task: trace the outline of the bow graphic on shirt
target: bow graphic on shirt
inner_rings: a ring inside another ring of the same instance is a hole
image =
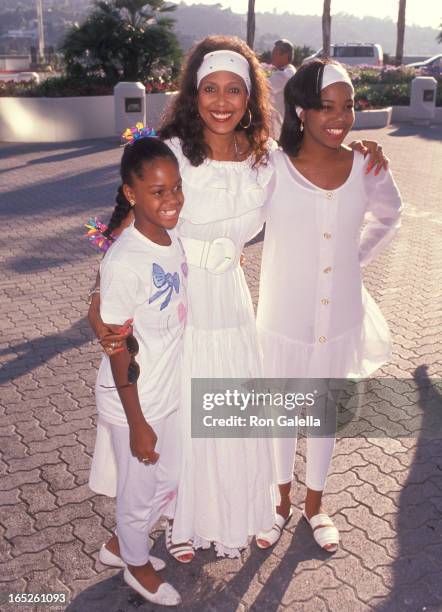
[[[179,293],[180,283],[179,275],[176,271],[173,275],[165,272],[160,265],[153,263],[153,268],[152,273],[154,285],[160,290],[149,298],[149,304],[156,300],[166,293],[167,293],[165,300],[161,303],[160,310],[166,309],[171,299],[174,288],[177,294]]]

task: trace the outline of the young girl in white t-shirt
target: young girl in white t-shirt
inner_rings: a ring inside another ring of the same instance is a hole
[[[264,375],[270,377],[293,378],[339,378],[368,376],[388,360],[391,348],[388,326],[379,309],[362,284],[361,268],[371,261],[389,241],[400,224],[401,198],[390,171],[370,173],[371,165],[362,155],[341,144],[354,124],[354,90],[349,76],[341,65],[323,60],[315,60],[301,67],[285,88],[286,113],[279,143],[282,148],[273,153],[275,183],[269,205],[263,253],[257,322],[264,355]],[[305,517],[311,526],[315,540],[323,549],[333,552],[338,548],[339,533],[322,507],[322,498],[336,437],[323,437],[308,437],[307,445]],[[274,439],[274,446],[280,498],[275,525],[270,531],[257,535],[258,546],[265,548],[275,543],[291,515],[290,493],[297,437]]]
[[[100,550],[100,560],[106,564],[125,568],[124,580],[147,600],[161,605],[177,605],[180,601],[179,593],[156,573],[166,563],[149,555],[149,532],[162,514],[173,502],[179,478],[180,440],[177,423],[183,330],[186,316],[185,279],[187,272],[183,249],[174,231],[184,201],[177,159],[167,145],[155,138],[145,137],[126,145],[121,162],[122,183],[117,198],[118,207],[132,207],[135,219],[108,251],[100,266],[100,310],[102,318],[111,326],[133,325],[133,330],[120,350],[110,356],[105,355],[99,369],[96,386],[96,398],[99,417],[96,445],[90,479],[90,487],[101,494],[116,495],[116,535]]]

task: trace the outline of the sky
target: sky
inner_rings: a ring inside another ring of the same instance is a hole
[[[331,0],[332,13],[345,12],[359,17],[366,16],[372,16],[382,18],[389,17],[397,21],[398,0]],[[406,15],[407,23],[438,28],[442,20],[442,0],[407,0]],[[255,0],[255,12],[273,11],[276,7],[278,13],[288,12],[301,15],[302,14],[322,14],[323,0]],[[231,8],[234,12],[247,13],[248,0],[183,0],[187,4],[202,4],[211,5],[220,4],[225,8]]]

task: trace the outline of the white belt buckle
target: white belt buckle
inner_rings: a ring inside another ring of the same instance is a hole
[[[203,266],[210,272],[214,274],[220,274],[226,271],[234,265],[236,253],[235,245],[232,240],[226,237],[221,237],[212,241],[208,246],[208,248],[205,253],[205,260]]]

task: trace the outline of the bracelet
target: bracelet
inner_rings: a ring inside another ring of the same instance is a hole
[[[91,304],[92,298],[93,295],[101,292],[99,287],[94,287],[93,289],[89,291],[87,298],[87,300],[86,300],[88,304]]]

